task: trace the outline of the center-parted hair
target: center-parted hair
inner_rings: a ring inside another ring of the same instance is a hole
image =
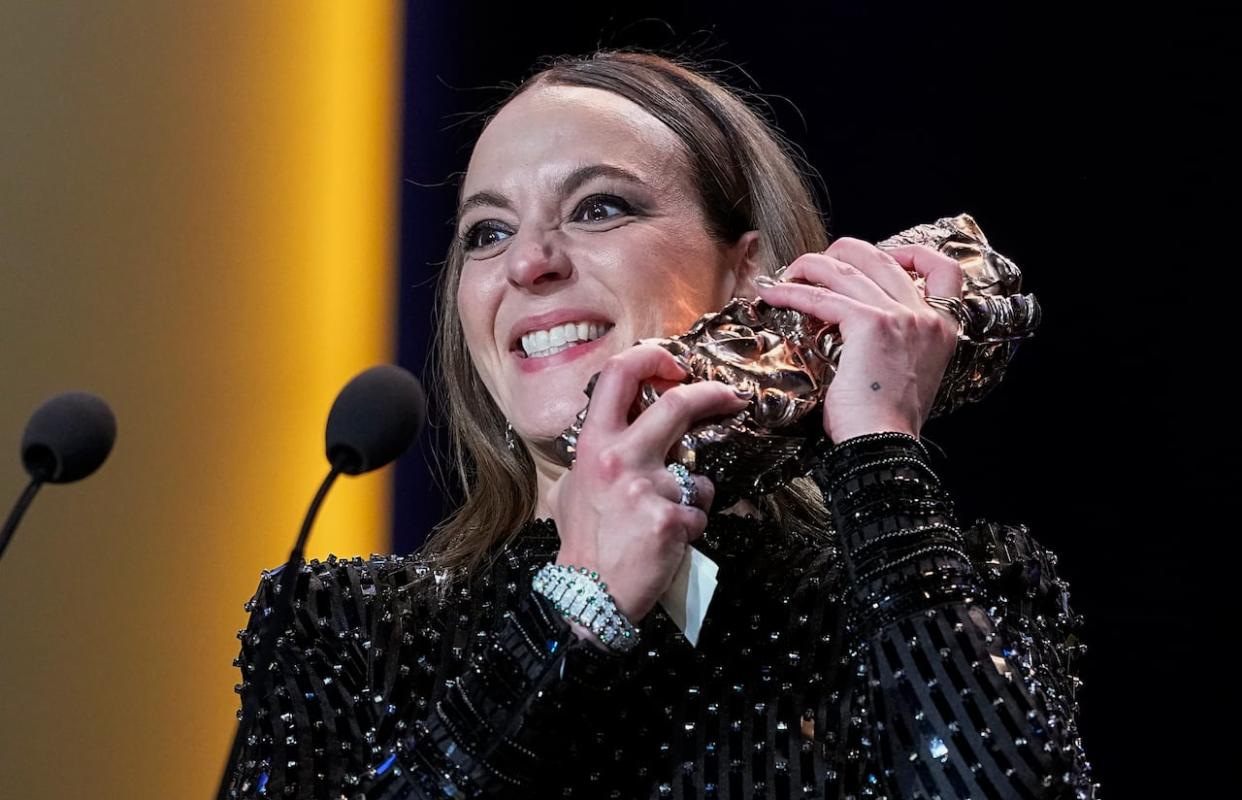
[[[788,141],[749,101],[752,95],[729,86],[685,59],[636,50],[606,50],[579,57],[559,56],[538,63],[533,74],[490,110],[484,124],[516,97],[541,85],[587,87],[608,91],[632,101],[665,124],[678,137],[710,236],[722,244],[732,244],[749,229],[760,231],[758,258],[761,273],[770,275],[804,253],[825,250],[830,239],[810,182],[817,174]],[[534,516],[537,505],[535,465],[523,446],[516,455],[506,445],[506,419],[491,398],[469,354],[456,300],[464,256],[460,241],[454,235],[437,287],[433,377],[451,438],[451,470],[462,485],[464,502],[436,526],[423,551],[433,564],[455,576],[469,574]],[[752,501],[783,530],[824,536],[830,524],[820,493],[810,478],[798,478]]]

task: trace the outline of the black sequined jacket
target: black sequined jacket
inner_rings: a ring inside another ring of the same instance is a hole
[[[831,509],[833,528],[820,538],[797,536],[755,519],[714,513],[696,546],[719,565],[718,584],[694,647],[658,604],[640,623],[641,645],[619,657],[578,638],[550,602],[529,588],[535,570],[556,557],[560,544],[552,521],[534,520],[504,546],[494,564],[443,599],[425,588],[443,579],[416,555],[312,561],[302,566],[296,582],[294,619],[279,642],[268,691],[260,706],[229,784],[233,797],[329,798],[562,797],[587,798],[1082,798],[1098,796],[1076,725],[1081,618],[1070,611],[1068,585],[1053,572],[1056,559],[1021,526],[978,520],[964,531],[920,441],[901,434],[868,434],[836,444],[812,473]],[[267,572],[251,602],[239,659],[244,699],[255,674],[254,651],[277,581]]]

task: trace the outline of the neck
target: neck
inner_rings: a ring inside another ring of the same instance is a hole
[[[537,484],[537,495],[536,518],[552,518],[551,506],[547,500],[552,487],[568,470],[554,457],[554,449],[551,440],[545,443],[526,441],[526,446],[535,464],[535,468]]]

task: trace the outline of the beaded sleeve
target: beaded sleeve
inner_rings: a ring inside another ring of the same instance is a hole
[[[240,764],[229,779],[232,798],[345,796],[373,800],[408,798],[524,797],[536,795],[562,747],[595,700],[607,693],[623,659],[600,651],[577,636],[546,599],[531,590],[517,560],[504,561],[490,576],[461,592],[488,613],[467,614],[429,592],[410,591],[416,577],[429,569],[415,557],[373,557],[369,559],[314,561],[302,566],[295,588],[295,618],[279,640],[268,691],[248,732]],[[265,574],[247,608],[251,613],[237,661],[244,679],[237,689],[245,697],[257,666],[252,662],[263,620],[270,614],[279,571]]]
[[[953,503],[932,468],[922,442],[901,432],[856,436],[830,448],[811,473],[824,493],[841,546],[846,579],[848,667],[841,672],[842,691],[849,693],[849,728],[841,743],[862,756],[856,782],[891,797],[971,797],[1088,798],[1097,796],[1076,724],[1080,619],[1070,610],[1068,585],[1054,574],[1055,557],[1032,538],[1026,527],[978,521],[964,532],[957,527]]]
[[[501,627],[481,635],[474,653],[445,683],[429,714],[409,726],[398,720],[383,760],[370,774],[368,798],[512,798],[541,796],[545,780],[552,778],[570,741],[582,728],[593,706],[608,693],[623,658],[606,654],[574,635],[567,622],[545,597],[527,588],[515,610],[505,613]],[[398,674],[390,696],[398,700],[409,695]],[[408,635],[399,626],[390,635],[406,640]]]

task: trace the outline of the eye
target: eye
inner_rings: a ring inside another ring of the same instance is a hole
[[[598,222],[635,213],[633,207],[623,199],[612,195],[598,194],[586,198],[580,203],[571,221],[578,222]],[[463,249],[467,252],[491,246],[503,240],[503,236],[511,236],[512,232],[498,226],[491,220],[477,223],[459,236]],[[610,208],[619,213],[609,213]]]
[[[490,234],[500,234],[511,235],[509,232],[489,222],[480,222],[471,227],[459,237],[463,248],[467,252],[494,244],[501,239],[489,238]]]
[[[617,216],[622,216],[632,213],[633,209],[626,201],[616,196],[599,194],[591,196],[583,200],[578,209],[573,221],[599,222]],[[608,214],[606,210],[610,207],[620,210],[620,214]],[[583,212],[587,213],[587,218],[583,220]]]

